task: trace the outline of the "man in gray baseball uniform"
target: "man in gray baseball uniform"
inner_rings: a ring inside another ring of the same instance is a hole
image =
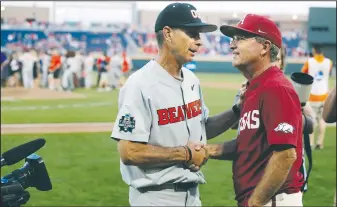
[[[204,147],[206,141],[219,135],[228,129],[238,120],[238,106],[209,118],[208,110],[204,103],[199,80],[194,73],[182,66],[191,61],[202,44],[200,38],[200,33],[212,32],[218,29],[216,25],[203,23],[195,7],[190,4],[182,3],[172,3],[160,12],[155,24],[155,29],[159,50],[157,57],[149,62],[139,70],[132,74],[120,91],[118,104],[119,110],[111,137],[118,141],[118,148],[121,159],[120,165],[122,178],[129,187],[129,202],[131,206],[201,206],[199,195],[198,185],[206,182],[200,168],[208,158],[208,154]]]

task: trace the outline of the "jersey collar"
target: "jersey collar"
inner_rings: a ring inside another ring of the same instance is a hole
[[[181,79],[178,79],[169,74],[163,67],[154,60],[151,60],[155,67],[153,67],[153,70],[156,75],[160,77],[160,79],[171,85],[175,85],[180,86],[184,80],[184,77],[182,69],[181,72]]]
[[[252,88],[252,87],[255,88],[259,85],[267,80],[269,76],[270,76],[276,72],[277,74],[277,72],[281,72],[281,71],[278,67],[274,66],[272,66],[270,67],[258,76],[252,80],[250,82],[249,80],[248,86]]]

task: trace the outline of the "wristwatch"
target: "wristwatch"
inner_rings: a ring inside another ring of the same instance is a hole
[[[240,117],[240,109],[238,105],[236,104],[234,104],[232,108],[233,111],[236,116]]]

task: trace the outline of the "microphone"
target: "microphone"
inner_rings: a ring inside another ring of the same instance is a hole
[[[9,150],[2,154],[1,159],[1,167],[5,165],[12,165],[18,162],[23,159],[32,154],[44,146],[45,142],[46,142],[45,139],[41,138],[34,140],[29,142],[13,148]]]

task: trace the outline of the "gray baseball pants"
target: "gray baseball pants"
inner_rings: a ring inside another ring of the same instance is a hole
[[[198,187],[192,188],[185,192],[177,191],[179,192],[177,192],[172,189],[166,189],[158,191],[147,191],[143,193],[136,189],[132,187],[129,187],[129,200],[130,206],[202,206],[200,199]]]

